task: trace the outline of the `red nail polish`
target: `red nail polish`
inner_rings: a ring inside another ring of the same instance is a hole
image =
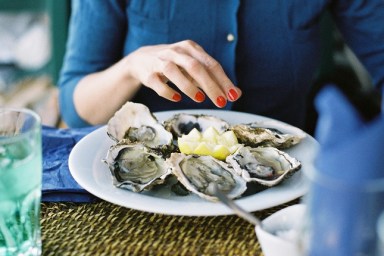
[[[202,92],[198,91],[200,92],[197,92],[195,96],[195,100],[199,102],[203,102],[205,100],[205,96]]]
[[[238,94],[235,89],[230,89],[228,93],[228,98],[233,101],[237,99],[238,99]]]
[[[220,96],[219,96],[216,101],[217,105],[222,108],[223,107],[226,105],[226,99],[224,97]]]
[[[175,93],[172,98],[173,100],[177,102],[181,100],[181,95],[179,93]]]

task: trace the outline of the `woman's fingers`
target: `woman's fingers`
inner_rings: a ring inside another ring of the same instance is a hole
[[[173,101],[179,101],[182,96],[166,84],[167,80],[173,83],[185,94],[196,102],[203,102],[206,94],[216,106],[221,108],[225,106],[228,101],[235,101],[241,96],[241,90],[233,85],[233,84],[227,76],[219,63],[205,52],[202,47],[190,40],[186,40],[181,42],[169,45],[146,46],[139,49],[129,56],[130,63],[135,63],[135,67],[130,66],[130,75],[143,83],[143,84],[157,92],[160,96]]]
[[[204,94],[200,91],[196,91],[197,87],[201,88],[207,95],[215,104],[217,106],[221,108],[225,106],[227,101],[225,94],[222,89],[212,77],[209,73],[204,65],[198,60],[192,57],[186,53],[186,49],[175,46],[170,49],[164,53],[165,55],[163,58],[167,59],[166,64],[167,67],[172,67],[172,72],[166,72],[170,70],[168,68],[164,69],[165,74],[179,89],[185,93],[191,98],[196,101],[200,102],[203,100],[200,100]],[[179,76],[179,72],[175,72],[177,68],[183,70],[183,77],[191,77],[187,82],[183,82],[179,79],[177,79]],[[174,66],[169,64],[170,62],[175,64]],[[173,78],[171,77],[173,74]]]
[[[163,62],[163,66],[161,69],[162,71],[164,76],[166,77],[173,83],[183,92],[189,97],[197,102],[201,102],[204,101],[205,97],[204,93],[195,85],[193,79],[180,69],[180,67],[174,63],[170,61],[165,61]]]
[[[151,88],[153,90],[160,96],[169,100],[176,102],[180,101],[182,97],[180,94],[168,86],[166,83],[168,79],[159,75],[160,74],[153,73],[149,78],[147,87]]]
[[[194,80],[196,85],[202,89],[205,93],[215,104],[217,106],[221,108],[226,105],[226,100],[225,95],[221,88],[211,76],[207,71],[205,67],[197,60],[193,58],[186,55],[179,55],[175,57],[175,61],[178,66],[182,67],[189,76]],[[182,91],[184,89],[179,87]]]
[[[204,49],[194,42],[189,40],[187,40],[179,43],[184,46],[184,48],[188,50],[189,55],[200,62],[205,67],[208,72],[216,82],[226,96],[229,101],[234,101],[238,99],[241,95],[241,91],[238,87],[234,86],[234,85],[225,73],[221,65],[217,61],[204,51]]]

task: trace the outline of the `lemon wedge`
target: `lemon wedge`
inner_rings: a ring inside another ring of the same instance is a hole
[[[194,129],[188,134],[178,138],[178,145],[181,152],[185,154],[210,155],[220,160],[225,160],[226,157],[236,151],[240,145],[233,131],[227,131],[221,134],[213,127],[209,127],[202,133],[195,129]]]

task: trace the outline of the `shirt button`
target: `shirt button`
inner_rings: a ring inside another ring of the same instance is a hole
[[[227,36],[227,41],[229,42],[233,42],[235,40],[235,36],[231,33],[230,32]]]

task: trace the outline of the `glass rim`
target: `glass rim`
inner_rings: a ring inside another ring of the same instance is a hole
[[[20,107],[21,108],[15,107],[1,107],[0,105],[0,115],[3,112],[9,111],[10,112],[17,112],[26,113],[32,116],[39,123],[41,123],[41,117],[34,111],[28,108]]]
[[[384,246],[384,211],[382,211],[382,212],[379,216],[376,227],[377,227],[377,230],[376,231],[379,238],[383,244]]]
[[[21,139],[26,136],[34,132],[41,130],[41,118],[36,112],[32,110],[27,108],[7,107],[0,107],[0,115],[8,112],[21,113],[25,114],[32,118],[34,122],[30,129],[27,130],[19,133],[14,136],[10,136],[4,135],[6,136],[0,136],[0,144],[10,143],[10,142]]]

